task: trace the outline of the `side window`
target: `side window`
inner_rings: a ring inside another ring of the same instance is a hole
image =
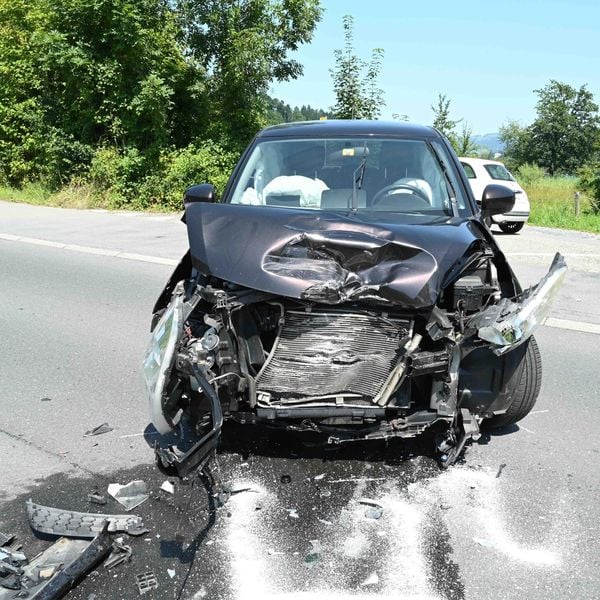
[[[476,175],[472,167],[467,163],[461,162],[461,164],[464,170],[467,177],[467,178],[472,179],[476,178]]]

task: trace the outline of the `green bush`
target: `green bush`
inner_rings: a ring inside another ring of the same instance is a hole
[[[234,153],[228,151],[218,144],[209,140],[200,145],[190,145],[185,148],[162,153],[155,173],[146,178],[139,189],[139,200],[143,207],[156,206],[177,210],[182,209],[182,199],[184,190],[195,183],[212,183],[218,195],[222,193],[236,161],[237,157]]]
[[[141,155],[137,149],[133,148],[122,150],[112,147],[103,147],[97,150],[92,158],[86,182],[90,185],[100,202],[114,208],[144,209],[151,208],[180,210],[182,203],[182,196],[186,188],[193,184],[207,182],[213,184],[218,194],[222,193],[237,158],[236,155],[223,149],[220,145],[209,140],[201,145],[190,145],[182,149],[175,149],[164,151],[157,157]]]
[[[594,163],[583,166],[578,172],[578,184],[581,189],[587,192],[590,197],[592,210],[596,213],[600,213],[600,163]]]
[[[535,164],[525,163],[518,168],[516,172],[516,177],[522,185],[534,185],[541,181],[546,175],[544,169]]]

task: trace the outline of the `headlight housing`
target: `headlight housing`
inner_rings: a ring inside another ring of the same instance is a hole
[[[547,315],[566,273],[567,267],[563,257],[557,253],[547,275],[535,286],[526,291],[519,297],[513,300],[504,300],[496,306],[484,311],[477,317],[479,337],[497,346],[493,351],[497,354],[501,354],[523,342],[530,337],[536,327],[542,324]]]
[[[164,434],[172,430],[173,426],[165,417],[163,409],[163,393],[174,359],[177,342],[182,334],[183,324],[183,295],[176,295],[167,308],[154,329],[144,357],[142,370],[149,396],[149,414],[151,421],[159,433]]]

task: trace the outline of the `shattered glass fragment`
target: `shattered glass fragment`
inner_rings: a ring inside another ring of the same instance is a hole
[[[163,482],[160,488],[162,490],[171,494],[174,494],[175,490],[175,486],[172,482],[167,480]]]
[[[108,484],[107,493],[117,500],[120,504],[124,506],[126,511],[131,510],[146,501],[149,497],[146,483],[140,480],[136,480],[125,485],[121,485],[116,483]]]

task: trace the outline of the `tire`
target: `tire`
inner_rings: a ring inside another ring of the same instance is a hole
[[[509,234],[514,234],[522,230],[524,226],[524,222],[505,222],[498,224],[502,232]]]
[[[527,343],[527,349],[521,363],[520,371],[515,378],[516,383],[512,394],[512,400],[506,413],[494,416],[486,421],[486,425],[491,428],[501,428],[515,423],[521,420],[533,409],[539,394],[542,378],[541,355],[535,338],[531,337]]]

